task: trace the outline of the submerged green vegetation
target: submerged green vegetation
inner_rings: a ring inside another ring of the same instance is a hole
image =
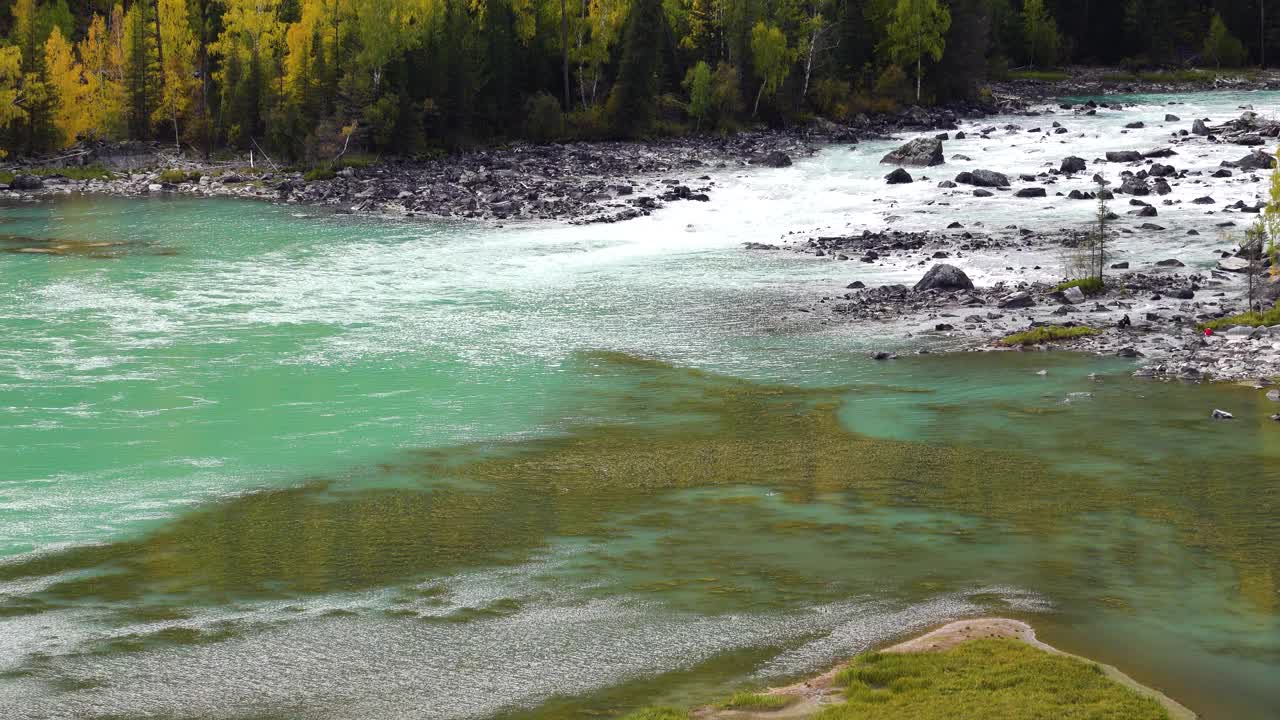
[[[987,720],[994,717],[1003,720],[1167,720],[1169,714],[1158,702],[1106,677],[1099,666],[1034,648],[1020,641],[985,639],[966,643],[943,653],[871,653],[860,657],[837,677],[837,683],[845,687],[846,704],[826,709],[815,720]]]
[[[1066,327],[1062,326],[1046,326],[1032,329],[1028,331],[1011,335],[1000,340],[1000,344],[1011,347],[1018,346],[1031,346],[1050,342],[1076,339],[1100,334],[1100,330],[1085,326]]]
[[[688,720],[689,716],[688,712],[668,707],[652,707],[638,710],[625,716],[622,720]]]
[[[557,537],[607,541],[621,533],[617,508],[628,508],[631,530],[668,531],[672,520],[658,509],[663,496],[700,489],[771,488],[797,509],[827,497],[878,507],[920,508],[972,517],[1034,535],[1048,535],[1079,517],[1126,508],[1144,518],[1170,524],[1190,543],[1222,555],[1240,571],[1242,592],[1267,607],[1273,606],[1280,570],[1273,529],[1256,522],[1257,513],[1280,512],[1275,494],[1259,493],[1248,483],[1218,483],[1211,474],[1163,468],[1152,485],[1116,485],[1099,477],[1056,471],[1035,457],[1014,451],[937,445],[868,437],[848,431],[837,416],[844,397],[855,388],[809,388],[751,383],[613,353],[585,355],[587,372],[635,387],[615,400],[615,412],[654,419],[651,424],[585,424],[562,436],[419,452],[409,462],[375,468],[388,482],[354,490],[335,478],[317,478],[296,487],[250,493],[197,508],[141,537],[54,551],[0,566],[0,581],[56,576],[46,588],[0,602],[2,615],[34,614],[89,600],[107,602],[128,617],[147,618],[168,608],[364,589],[430,577],[475,565],[525,562]],[[668,592],[684,585],[715,590],[723,611],[773,608],[774,597],[749,591],[756,571],[767,584],[785,581],[792,601],[831,602],[844,592],[823,579],[808,580],[767,564],[742,576],[741,558],[725,557],[723,567],[701,560],[652,588]],[[809,532],[820,527],[798,519],[783,523],[766,513],[758,520],[768,533]],[[733,505],[748,523],[759,499]],[[1172,500],[1164,483],[1178,483],[1181,498],[1197,498],[1192,504]],[[1268,482],[1266,469],[1257,463],[1256,483]],[[1036,477],[1036,493],[1025,492],[1027,477]],[[430,600],[430,588],[412,597]]]

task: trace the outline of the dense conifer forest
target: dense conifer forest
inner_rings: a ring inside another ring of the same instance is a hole
[[[4,0],[0,8],[0,146],[7,155],[48,152],[86,140],[146,139],[171,142],[188,151],[262,150],[296,162],[323,163],[350,150],[412,156],[458,145],[511,138],[546,140],[729,131],[753,121],[777,125],[816,115],[838,119],[910,104],[976,99],[989,79],[1073,63],[1115,66],[1126,69],[1265,66],[1280,56],[1273,40],[1279,22],[1266,0],[135,0]]]

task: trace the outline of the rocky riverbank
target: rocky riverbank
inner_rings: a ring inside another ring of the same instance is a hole
[[[0,196],[23,197],[69,193],[98,193],[125,196],[168,194],[207,197],[229,197],[328,207],[340,212],[410,217],[463,218],[495,221],[556,220],[578,224],[619,222],[647,215],[673,202],[711,202],[716,189],[710,171],[754,167],[786,167],[832,143],[853,144],[902,132],[955,129],[957,122],[1020,109],[1020,103],[1012,100],[1000,105],[963,104],[925,109],[915,106],[890,115],[857,116],[842,124],[821,120],[785,130],[744,132],[728,136],[694,136],[639,142],[581,142],[474,149],[419,162],[390,160],[361,167],[345,167],[329,177],[273,167],[269,160],[207,164],[173,153],[171,148],[141,143],[87,146],[55,158],[36,158],[9,168],[16,176],[7,186],[0,186]],[[111,177],[78,181],[55,171],[62,163],[102,166],[113,172]]]
[[[1044,73],[1037,77],[1016,77],[991,83],[991,90],[998,95],[1017,97],[1028,100],[1043,100],[1062,97],[1091,97],[1122,94],[1161,94],[1229,90],[1235,91],[1280,90],[1280,73],[1270,70],[1263,71],[1219,72],[1208,71],[1136,73],[1115,68],[1099,67],[1069,67],[1059,73]]]
[[[894,283],[870,286],[856,279],[840,292],[816,299],[800,312],[840,324],[877,324],[919,351],[1040,351],[1062,349],[1132,358],[1138,363],[1135,375],[1160,379],[1238,381],[1268,389],[1280,375],[1280,327],[1235,327],[1207,337],[1197,326],[1247,311],[1241,260],[1229,252],[1211,269],[1192,269],[1177,258],[1154,258],[1145,264],[1114,263],[1107,275],[1105,288],[1095,293],[1038,281],[1002,282],[982,288],[947,260],[980,252],[1010,257],[1023,250],[1063,246],[1075,241],[1075,234],[1034,234],[1011,230],[1005,234],[869,232],[850,237],[821,237],[795,240],[790,245],[751,245],[754,251],[787,251],[854,264],[888,263],[903,267],[929,267],[914,285]],[[1081,337],[1026,346],[1003,344],[1005,338],[1031,330],[1056,327],[1087,328],[1097,333]],[[1280,283],[1265,282],[1263,302],[1269,305],[1280,296]],[[874,353],[877,360],[892,360],[898,356],[888,350]]]
[[[919,136],[883,157],[884,177],[883,226],[933,224],[936,231],[869,230],[837,234],[821,229],[782,238],[778,243],[747,242],[748,251],[789,251],[833,262],[852,283],[795,310],[837,325],[855,324],[922,351],[1070,349],[1133,358],[1139,375],[1166,379],[1243,381],[1267,388],[1280,374],[1280,328],[1227,327],[1207,338],[1198,326],[1247,311],[1245,280],[1250,264],[1238,243],[1265,206],[1265,180],[1277,161],[1262,148],[1280,135],[1280,125],[1248,105],[1230,120],[1178,116],[1172,103],[1160,122],[1124,119],[1131,110],[1125,104],[1091,102],[1031,107],[1023,124],[970,124],[958,132]],[[1110,243],[1106,290],[1086,296],[1081,289],[1059,288],[1101,199],[1107,200]],[[973,151],[989,152],[1009,142],[1039,155],[1040,171],[1014,173],[991,168]],[[1000,342],[1011,335],[1051,327],[1090,329],[1074,339],[1013,347]],[[1026,277],[977,286],[959,267],[1005,267],[998,275]],[[1085,129],[1105,116],[1119,132],[1102,138]],[[1269,308],[1280,292],[1275,282],[1264,282],[1259,304]],[[1012,213],[1019,222],[994,229],[982,220]],[[1035,227],[1065,214],[1080,218],[1082,224]],[[972,157],[945,149],[958,140]],[[882,360],[894,357],[892,347],[875,355]],[[1149,138],[1143,144],[1124,138],[1128,134]],[[1078,142],[1089,143],[1094,153],[1081,152]],[[885,276],[912,280],[884,282]]]

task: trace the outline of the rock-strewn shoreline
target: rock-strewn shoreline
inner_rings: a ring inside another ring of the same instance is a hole
[[[1236,256],[1224,257],[1214,269],[1191,269],[1176,258],[1160,258],[1140,265],[1124,261],[1107,271],[1105,291],[1087,296],[1079,290],[1059,291],[1056,285],[1040,281],[1002,282],[986,287],[975,286],[963,272],[947,263],[950,258],[978,251],[1007,255],[1024,250],[1061,248],[1075,239],[1072,233],[989,234],[968,232],[867,232],[853,236],[807,238],[786,246],[754,244],[749,250],[797,253],[860,264],[879,262],[919,267],[920,281],[913,286],[898,283],[870,286],[855,280],[840,292],[815,299],[799,311],[839,323],[878,323],[894,328],[921,351],[1039,351],[1064,349],[1135,359],[1137,376],[1171,380],[1244,382],[1268,389],[1280,375],[1280,328],[1235,328],[1206,337],[1196,326],[1247,311],[1241,267]],[[1029,347],[1000,345],[1000,340],[1020,332],[1051,326],[1093,328],[1099,334]],[[1280,296],[1280,285],[1268,282],[1264,290],[1267,305]],[[880,360],[894,360],[895,354],[884,350],[873,355]]]
[[[958,121],[1019,109],[1017,100],[996,105],[960,104],[926,109],[914,106],[891,115],[858,116],[843,125],[823,120],[784,130],[744,132],[724,137],[695,136],[644,141],[596,141],[538,145],[520,143],[504,147],[474,149],[424,161],[388,161],[364,167],[346,167],[331,178],[309,180],[303,172],[277,169],[260,157],[251,170],[247,162],[207,164],[172,154],[172,148],[140,143],[88,146],[74,152],[74,162],[83,165],[100,164],[115,172],[111,179],[75,180],[55,174],[38,177],[23,172],[23,164],[12,168],[17,176],[11,186],[0,186],[0,194],[36,196],[64,193],[95,193],[125,196],[172,194],[204,197],[230,197],[327,207],[346,213],[510,221],[525,220],[557,220],[580,224],[623,221],[647,215],[672,202],[712,201],[715,188],[708,171],[733,167],[784,167],[832,143],[853,144],[902,132],[955,128]],[[165,182],[164,170],[188,170],[194,178],[183,182]],[[48,168],[51,159],[34,158],[24,166]]]
[[[1073,67],[1065,69],[1065,77],[1052,79],[1014,79],[992,82],[991,87],[995,93],[1031,100],[1044,100],[1062,97],[1082,97],[1125,94],[1160,94],[1226,90],[1235,91],[1280,90],[1280,73],[1265,71],[1242,73],[1225,72],[1201,79],[1173,73],[1168,80],[1162,80],[1160,72],[1144,75],[1121,71],[1115,68]]]

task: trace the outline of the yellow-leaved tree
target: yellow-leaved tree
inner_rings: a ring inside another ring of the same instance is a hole
[[[20,86],[21,74],[21,54],[17,47],[0,47],[0,128],[7,128],[16,122],[24,121],[28,115],[22,104],[22,95]],[[6,157],[9,153],[7,148],[0,147],[0,158]]]
[[[162,68],[162,94],[153,116],[154,121],[172,123],[175,146],[181,146],[181,123],[194,103],[199,86],[196,76],[197,43],[188,19],[186,0],[158,0],[160,45],[164,48]]]
[[[63,146],[70,146],[94,129],[93,107],[88,96],[89,87],[84,79],[82,66],[75,54],[75,48],[64,38],[60,29],[55,24],[45,44],[45,60],[49,82],[57,97],[53,118],[54,125],[59,129]]]
[[[87,134],[98,137],[121,137],[125,131],[124,106],[125,102],[123,33],[124,15],[122,7],[117,4],[112,11],[110,28],[103,16],[95,15],[90,24],[86,36],[77,46],[85,86],[84,97],[90,119]]]

